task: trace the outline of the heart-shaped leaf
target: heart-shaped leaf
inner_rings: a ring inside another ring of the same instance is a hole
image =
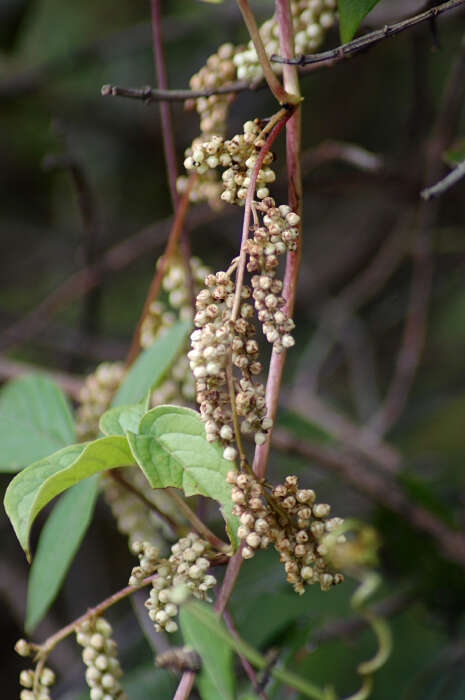
[[[16,475],[7,488],[4,501],[5,509],[12,523],[19,541],[30,561],[30,556],[28,540],[32,524],[39,511],[57,495],[78,482],[96,473],[107,469],[134,464],[134,460],[129,449],[126,438],[121,436],[103,437],[90,443],[71,445],[31,465]]]
[[[10,381],[0,391],[0,471],[16,471],[37,460],[76,441],[72,416],[68,402],[61,391],[54,382],[41,375],[29,375]]]
[[[98,491],[98,479],[95,475],[76,484],[63,494],[54,507],[42,529],[28,581],[27,603],[25,628],[29,634],[41,620],[56,597],[68,569],[90,523]]]
[[[99,427],[101,431],[104,435],[124,435],[126,431],[137,432],[140,421],[146,411],[146,409],[143,403],[139,403],[126,406],[116,406],[111,408],[102,415],[100,420]]]
[[[158,406],[147,413],[140,422],[138,432],[127,432],[128,441],[135,459],[144,472],[152,488],[177,487],[183,490],[186,496],[200,494],[216,500],[220,503],[227,526],[228,534],[234,546],[237,546],[236,532],[239,520],[232,513],[231,487],[225,480],[226,475],[233,465],[223,458],[221,445],[206,441],[204,425],[198,413],[190,409],[173,406]]]
[[[350,41],[353,37],[358,27],[363,19],[380,0],[338,0],[339,19],[340,25],[340,36],[343,43]]]

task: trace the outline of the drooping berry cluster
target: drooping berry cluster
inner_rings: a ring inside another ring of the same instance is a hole
[[[209,57],[206,64],[190,79],[190,85],[193,90],[213,90],[237,79],[252,82],[259,81],[263,76],[263,72],[251,40],[247,46],[235,46],[229,43],[220,46],[217,52]],[[326,33],[334,24],[337,18],[336,9],[338,0],[293,0],[290,4],[294,33],[295,55],[306,54],[316,51],[323,41]],[[229,107],[235,97],[234,93],[224,93],[186,100],[186,109],[196,109],[200,116],[200,137],[194,140],[186,155],[191,158],[194,152],[206,141],[210,142],[212,137],[223,137],[226,133],[226,125]],[[200,167],[200,176],[190,194],[191,202],[208,201],[213,208],[217,208],[222,188],[213,169]],[[262,24],[259,31],[268,57],[280,53],[279,30],[275,15]],[[185,190],[187,180],[184,176],[177,179],[179,193]],[[282,64],[274,63],[273,68],[278,73],[282,72]],[[229,189],[223,191],[225,201],[235,201],[234,196],[227,200]],[[266,190],[266,181],[261,187]],[[238,190],[244,187],[239,185]]]
[[[94,439],[98,433],[99,420],[101,416],[108,408],[116,390],[124,377],[125,371],[123,363],[117,362],[104,362],[99,365],[94,372],[87,377],[79,395],[80,404],[76,414],[76,430],[79,440],[85,440]]]
[[[195,597],[202,600],[206,599],[208,591],[217,583],[215,577],[207,573],[210,565],[211,546],[195,533],[189,533],[186,537],[182,538],[171,547],[172,555],[167,559],[160,559],[153,567],[152,573],[157,571],[158,575],[153,581],[150,595],[145,604],[148,609],[148,613],[157,631],[175,632],[178,628],[174,618],[178,614],[177,595],[177,589],[185,588]],[[146,548],[141,544],[142,561],[145,556]],[[147,556],[145,572],[150,561]]]
[[[233,204],[244,204],[250,180],[260,149],[264,143],[261,133],[264,125],[258,119],[245,122],[242,134],[235,135],[232,139],[226,140],[218,135],[211,136],[208,140],[199,138],[194,141],[191,147],[187,149],[184,164],[187,171],[196,171],[199,176],[191,196],[196,202],[199,198],[199,188],[203,188],[205,182],[212,183],[208,173],[219,166],[223,168],[222,178],[223,188],[220,196],[223,201]],[[270,166],[274,159],[274,155],[270,150],[265,156],[257,177],[256,188],[256,195],[259,200],[269,195],[268,185],[276,180],[275,172]]]
[[[232,470],[227,474],[227,480],[232,486],[233,513],[239,517],[240,523],[237,534],[244,542],[242,556],[247,559],[253,557],[258,548],[266,548],[271,542],[279,554],[285,570],[287,579],[297,593],[302,594],[308,584],[319,583],[322,590],[326,590],[343,581],[343,576],[330,570],[325,559],[327,548],[322,541],[325,535],[343,523],[341,518],[328,518],[330,511],[330,505],[322,503],[315,503],[315,492],[310,489],[299,489],[297,476],[291,475],[286,478],[284,484],[279,484],[271,491],[249,474]],[[344,535],[337,538],[338,543],[344,542]]]
[[[244,47],[236,47],[229,42],[220,46],[217,52],[209,57],[205,66],[192,76],[189,83],[192,90],[212,90],[236,79],[236,66],[234,62],[234,57],[237,52],[242,51]],[[224,133],[229,105],[233,98],[230,94],[219,94],[186,101],[185,105],[187,109],[195,108],[200,116],[200,127],[203,135]]]
[[[254,432],[257,444],[265,439],[265,433],[272,425],[265,415],[266,409],[263,386],[253,378],[261,372],[262,366],[258,359],[259,346],[255,338],[255,327],[251,320],[253,315],[253,306],[248,302],[252,292],[247,285],[242,286],[239,313],[237,320],[232,320],[232,312],[235,296],[235,286],[227,272],[220,271],[205,278],[205,287],[197,297],[197,311],[194,321],[197,328],[191,335],[192,348],[188,356],[196,384],[196,397],[205,426],[207,441],[221,440],[224,447],[224,457],[233,461],[236,457],[236,450],[232,445],[234,441],[233,421],[227,375],[229,362],[239,369],[241,374],[240,380],[234,380],[235,408],[237,415],[243,418],[241,429],[246,433]]]
[[[252,288],[245,284],[241,288],[238,314],[233,318],[236,291],[231,276],[236,266],[234,262],[228,271],[209,275],[205,279],[205,287],[197,296],[194,322],[196,329],[191,336],[192,348],[188,355],[196,386],[196,397],[205,426],[207,441],[221,440],[224,448],[224,457],[233,461],[237,455],[234,443],[233,417],[231,403],[231,387],[228,381],[228,368],[237,367],[241,377],[232,377],[234,393],[234,409],[239,420],[241,432],[253,435],[257,445],[263,444],[273,422],[267,417],[264,386],[255,379],[262,369],[253,318],[255,310],[265,336],[276,352],[281,352],[295,344],[291,333],[295,324],[285,311],[285,300],[281,294],[283,285],[277,276],[278,257],[289,250],[295,250],[299,234],[298,225],[301,219],[286,205],[277,208],[272,197],[267,197],[261,202],[253,202],[256,223],[251,227],[253,235],[246,243],[247,269],[252,275]]]
[[[295,55],[307,54],[316,51],[323,41],[325,32],[335,24],[337,0],[293,0],[290,4],[294,33]],[[264,76],[253,44],[250,40],[247,46],[243,51],[236,51],[232,60],[237,68],[237,78],[241,80],[258,81]],[[272,18],[264,22],[259,31],[267,54],[269,58],[274,54],[279,54],[279,30],[275,15]],[[281,72],[282,64],[274,64],[275,72]]]
[[[103,617],[86,619],[76,630],[77,643],[83,647],[82,658],[87,667],[85,677],[90,690],[90,700],[127,700],[127,696],[120,684],[119,679],[123,673],[116,654],[117,650],[116,644],[112,637],[112,627]]]
[[[50,668],[43,666],[41,670],[37,669],[28,669],[20,671],[19,682],[22,688],[20,695],[20,700],[50,700],[50,687],[55,683],[55,674]],[[15,646],[15,651],[21,656],[25,657],[34,655],[37,647],[23,639],[19,639]]]

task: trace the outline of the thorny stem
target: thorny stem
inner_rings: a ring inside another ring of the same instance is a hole
[[[215,535],[198,517],[173,487],[167,487],[166,491],[170,497],[176,504],[179,509],[199,534],[203,536],[214,548],[221,552],[224,552],[228,550],[228,545]]]
[[[293,94],[288,94],[281,84],[273,70],[267,55],[253,14],[249,5],[248,0],[237,0],[240,9],[258,57],[266,81],[272,93],[280,104],[298,104],[300,98]]]
[[[184,222],[189,204],[189,196],[195,181],[196,176],[194,172],[189,177],[186,189],[181,198],[175,216],[173,223],[163,255],[159,260],[147,295],[144,304],[143,309],[135,330],[126,362],[127,366],[131,365],[136,358],[140,350],[140,333],[143,322],[149,311],[150,306],[152,302],[157,296],[160,290],[164,274],[169,260],[174,255]]]
[[[301,213],[302,186],[300,164],[301,122],[301,111],[298,105],[286,125],[286,154],[288,177],[288,193],[289,205],[300,217]],[[274,421],[276,414],[283,369],[287,352],[277,353],[273,351],[271,358],[265,396],[268,416]],[[292,20],[288,0],[276,0],[276,15],[280,34],[281,54],[288,57],[293,56],[294,46]],[[283,296],[286,300],[285,308],[287,315],[291,318],[293,310],[301,252],[301,246],[294,252],[289,252],[287,256],[283,287]],[[254,472],[259,479],[265,476],[271,442],[271,430],[266,442],[256,448],[253,466]],[[294,66],[283,65],[283,76],[285,89],[299,96],[300,91],[297,71]]]
[[[171,109],[171,105],[164,100],[160,105],[160,111],[164,152],[170,192],[173,208],[175,212],[179,202],[176,184],[177,174],[176,153]],[[151,0],[151,8],[153,47],[158,87],[163,90],[167,90],[167,80],[161,25],[161,0]],[[190,263],[191,253],[189,239],[186,229],[182,227],[181,234],[181,248],[186,277],[186,284],[189,290],[193,309],[195,306],[195,292]]]

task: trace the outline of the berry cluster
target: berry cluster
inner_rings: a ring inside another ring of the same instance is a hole
[[[307,54],[316,51],[323,41],[325,32],[335,24],[337,0],[293,0],[290,4],[294,33],[295,55]],[[257,81],[264,76],[252,41],[249,41],[247,47],[242,51],[235,52],[233,61],[237,69],[237,76],[238,80]],[[280,46],[279,39],[279,29],[274,15],[260,27],[260,34],[268,57],[279,53]],[[276,64],[275,69],[279,73],[282,69],[281,64]]]
[[[296,251],[299,232],[300,217],[287,205],[275,206],[275,200],[267,196],[261,203],[254,203],[255,211],[262,215],[262,226],[256,225],[253,230],[253,237],[247,241],[246,251],[249,257],[247,268],[252,275],[251,282],[253,290],[252,295],[258,319],[262,323],[263,333],[277,353],[294,346],[294,339],[290,333],[294,328],[295,324],[288,316],[283,308],[286,300],[281,296],[282,282],[275,277],[278,264],[278,257],[287,251]]]
[[[257,82],[264,76],[254,47],[251,40],[247,46],[235,46],[229,43],[220,46],[217,52],[209,57],[206,64],[190,79],[190,87],[194,90],[213,90],[237,79]],[[310,53],[318,49],[324,39],[325,34],[334,24],[337,18],[336,9],[338,0],[292,0],[290,4],[293,23],[296,55]],[[212,138],[225,136],[229,106],[236,96],[232,93],[226,93],[186,100],[186,109],[191,109],[195,107],[200,116],[200,137],[194,140],[190,149],[186,152],[187,158],[192,157],[205,141],[211,142]],[[191,202],[208,201],[212,208],[218,208],[220,196],[223,190],[210,166],[206,169],[200,164],[200,173],[190,196]],[[280,47],[278,25],[274,15],[261,26],[260,33],[268,57],[279,52]],[[180,177],[177,184],[179,192],[184,191],[187,181],[186,177]],[[228,189],[223,192],[225,201],[235,202],[235,192],[229,200]],[[274,68],[278,73],[282,71],[282,64],[274,64]],[[260,189],[266,190],[266,180]],[[240,184],[238,190],[243,189],[244,185]],[[216,155],[208,153],[208,157]]]
[[[218,135],[213,135],[207,140],[199,138],[194,141],[191,147],[187,149],[184,164],[187,171],[195,170],[198,175],[196,188],[191,195],[195,200],[199,200],[199,188],[204,188],[206,182],[210,188],[211,180],[209,176],[210,171],[220,166],[224,169],[222,176],[223,189],[220,195],[222,200],[232,204],[244,204],[253,169],[259,152],[264,143],[261,133],[263,125],[259,119],[246,121],[243,127],[243,134],[238,134],[228,141]],[[276,177],[274,170],[270,166],[274,159],[274,154],[269,151],[265,156],[263,164],[258,173],[256,185],[256,195],[259,200],[269,195],[268,184],[275,181]]]
[[[276,351],[281,352],[295,344],[291,332],[295,325],[284,309],[285,300],[281,295],[283,284],[277,277],[278,256],[289,250],[295,250],[297,244],[299,217],[286,205],[277,208],[271,196],[252,204],[256,223],[252,226],[253,236],[246,243],[247,269],[252,275],[252,288],[244,284],[241,289],[238,315],[233,319],[233,309],[235,301],[235,283],[230,279],[237,263],[232,264],[228,271],[207,275],[204,288],[197,296],[194,322],[196,329],[191,335],[192,350],[187,354],[196,384],[196,397],[205,426],[207,441],[221,440],[225,458],[234,461],[237,455],[234,442],[233,420],[228,370],[231,365],[240,369],[240,378],[232,377],[235,400],[235,412],[239,419],[241,432],[253,435],[257,445],[263,444],[272,424],[266,413],[264,386],[255,379],[262,369],[253,318],[255,310],[266,337]]]
[[[235,54],[241,51],[244,47],[236,47],[229,42],[220,46],[217,52],[209,57],[205,66],[192,76],[189,83],[192,90],[211,90],[234,80],[236,76],[236,66],[234,62]],[[233,98],[230,94],[214,95],[186,101],[185,105],[188,110],[195,107],[201,119],[200,124],[201,131],[204,135],[224,133],[229,105]]]
[[[76,431],[80,441],[94,439],[98,433],[99,420],[102,414],[108,407],[116,390],[124,377],[125,371],[123,363],[117,362],[113,363],[105,362],[99,365],[94,372],[87,377],[79,395],[80,404],[77,410],[76,419]]]
[[[90,700],[127,700],[127,696],[124,692],[119,682],[122,672],[116,653],[116,644],[112,638],[112,627],[103,617],[87,619],[76,628],[76,637],[78,644],[83,647],[82,658],[87,667],[85,677],[90,690]]]
[[[148,609],[148,613],[157,631],[175,632],[178,628],[174,618],[178,612],[177,598],[176,593],[178,589],[187,589],[191,595],[199,599],[206,599],[208,590],[212,588],[216,583],[215,577],[206,573],[210,566],[211,546],[195,533],[189,533],[186,537],[182,538],[171,547],[172,554],[168,559],[160,559],[153,568],[152,572],[156,570],[158,575],[153,581],[150,595],[145,604]],[[145,548],[141,544],[141,552],[146,552]],[[145,558],[143,553],[141,561]]]
[[[232,445],[234,441],[233,421],[227,377],[228,363],[232,363],[242,372],[239,380],[234,379],[235,407],[237,415],[244,418],[241,427],[244,433],[255,432],[256,443],[263,442],[271,425],[265,415],[266,409],[263,386],[254,380],[254,376],[261,372],[262,366],[258,359],[259,348],[255,337],[255,328],[252,322],[253,306],[248,302],[252,292],[246,284],[242,288],[238,319],[234,321],[231,315],[235,297],[235,286],[227,272],[220,271],[205,278],[205,288],[197,296],[195,323],[197,329],[191,335],[192,348],[188,356],[196,384],[196,397],[205,426],[207,440],[211,442],[221,439],[224,447],[224,457],[232,461],[236,458],[236,450]]]
[[[245,559],[253,557],[258,548],[265,548],[272,542],[279,554],[285,570],[287,579],[297,593],[303,594],[306,584],[319,583],[322,590],[326,590],[343,581],[342,574],[331,572],[326,561],[327,547],[322,541],[326,535],[344,522],[341,518],[326,519],[330,512],[330,505],[322,503],[315,503],[315,491],[308,489],[300,489],[296,475],[286,477],[284,484],[279,484],[271,491],[253,477],[243,472],[232,470],[227,474],[227,480],[232,486],[233,512],[240,518],[240,524],[237,534],[244,543],[242,554]],[[342,534],[335,540],[339,544],[345,541]]]
[[[55,681],[55,673],[49,668],[44,666],[41,671],[38,680],[35,682],[36,673],[34,669],[28,669],[20,672],[19,681],[23,689],[20,693],[20,700],[50,700],[50,687]]]

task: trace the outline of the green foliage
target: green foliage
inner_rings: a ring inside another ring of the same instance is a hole
[[[363,19],[380,0],[338,0],[338,4],[340,27],[340,36],[343,43],[350,41],[353,37],[358,27]]]
[[[105,435],[125,435],[126,431],[137,432],[140,421],[146,411],[143,403],[112,407],[102,415],[99,425],[101,432]]]
[[[125,438],[120,436],[103,437],[93,442],[69,446],[31,465],[16,475],[9,485],[5,495],[5,508],[21,545],[30,560],[29,535],[33,521],[42,508],[57,495],[76,483],[96,473],[112,468],[133,464],[134,461]]]
[[[209,608],[202,608],[200,617],[193,612],[191,606],[182,606],[180,613],[179,620],[185,643],[193,647],[199,654],[202,660],[202,668],[198,678],[198,687],[203,700],[215,700],[219,697],[223,700],[233,700],[235,696],[235,686],[232,663],[233,659],[232,647],[224,643],[224,637],[221,633],[221,624]]]
[[[28,590],[25,629],[30,634],[43,617],[54,600],[60,588],[69,567],[90,523],[98,491],[98,477],[93,476],[71,487],[58,501],[42,529],[28,581]]]
[[[465,158],[465,138],[462,138],[452,145],[453,146],[444,153],[444,158],[447,163],[451,165],[456,165],[462,162]]]
[[[146,414],[140,422],[137,433],[128,431],[127,436],[132,453],[153,488],[163,488],[169,486],[181,488],[187,496],[200,494],[211,498],[220,502],[230,538],[233,543],[237,526],[237,518],[232,515],[231,486],[225,482],[225,474],[232,468],[232,464],[223,458],[220,445],[207,442],[204,425],[198,413],[190,409],[173,406],[158,406]]]
[[[1,447],[0,470],[13,472],[75,441],[75,433],[69,403],[55,383],[41,375],[29,375],[7,382],[0,392],[0,441]]]
[[[172,326],[148,348],[140,354],[130,368],[115,395],[112,402],[112,406],[131,404],[142,401],[148,392],[156,387],[162,380],[165,374],[183,347],[191,325],[189,322],[179,321]]]

